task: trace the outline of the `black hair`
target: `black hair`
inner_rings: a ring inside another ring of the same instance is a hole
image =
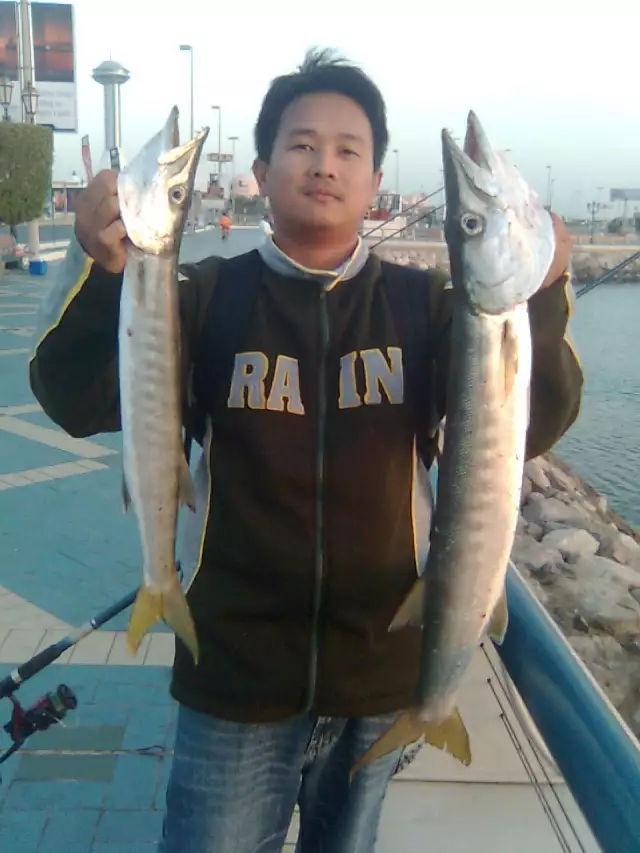
[[[254,132],[254,137],[258,158],[267,163],[270,161],[283,113],[292,102],[301,96],[318,93],[335,93],[345,96],[359,105],[365,113],[371,126],[374,146],[374,171],[379,170],[388,146],[388,134],[385,102],[379,89],[363,70],[344,59],[334,55],[332,50],[315,48],[308,51],[302,64],[296,72],[278,77],[272,82],[262,104]]]

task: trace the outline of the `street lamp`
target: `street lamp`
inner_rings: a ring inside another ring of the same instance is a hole
[[[192,45],[182,44],[179,47],[180,51],[188,52],[190,56],[190,138],[194,139],[194,57]]]
[[[39,94],[31,81],[26,84],[22,94],[22,100],[28,124],[35,124],[35,119],[39,97]]]
[[[233,183],[235,178],[235,159],[236,143],[240,137],[236,136],[231,136],[227,138],[232,144],[231,178],[230,193],[231,197],[232,211],[232,215],[235,215],[235,195]]]
[[[399,189],[399,149],[395,148],[397,149],[393,149],[393,153],[395,156],[395,192],[399,194],[400,190]]]
[[[601,210],[602,205],[594,200],[587,204],[587,208],[591,215],[590,232],[590,236],[589,243],[594,244],[595,220],[596,214]]]
[[[222,187],[221,182],[221,177],[222,163],[221,158],[222,154],[221,149],[221,105],[212,105],[211,109],[218,112],[218,181],[218,188],[220,192]]]
[[[3,109],[3,121],[10,121],[9,110],[10,103],[11,105],[14,83],[6,77],[2,77],[0,80],[0,105]]]

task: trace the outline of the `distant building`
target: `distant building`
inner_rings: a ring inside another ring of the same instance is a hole
[[[237,198],[239,197],[250,198],[259,195],[259,189],[258,184],[255,178],[252,174],[234,176],[232,183],[231,195]]]

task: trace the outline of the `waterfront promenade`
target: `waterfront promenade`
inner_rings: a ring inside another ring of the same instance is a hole
[[[55,261],[44,279],[13,272],[0,277],[0,676],[134,588],[138,584],[140,552],[134,518],[123,514],[120,504],[121,457],[119,435],[101,435],[85,440],[70,439],[45,416],[29,391],[26,371],[37,303],[55,275]],[[129,614],[123,614],[86,639],[16,693],[25,706],[59,683],[66,683],[78,694],[79,706],[61,726],[30,739],[26,750],[0,766],[0,851],[11,853],[154,853],[160,832],[166,780],[170,768],[175,708],[167,691],[174,638],[160,626],[145,640],[135,659],[126,652],[123,633]],[[496,657],[479,652],[465,684],[461,706],[471,731],[475,757],[471,768],[464,768],[433,749],[425,750],[392,784],[385,807],[378,853],[468,853],[542,853],[561,850],[508,735],[493,689],[501,696],[507,717],[523,741],[523,733],[499,688]],[[228,244],[221,244],[213,231],[185,236],[184,255],[191,260],[208,253],[236,253],[256,244],[257,230],[235,231]],[[561,780],[557,792],[579,832],[584,851],[595,853],[598,849]],[[9,720],[11,704],[0,700],[0,725]],[[3,731],[0,746],[6,748],[10,741]],[[581,849],[570,837],[570,851]],[[295,819],[289,841],[295,838]]]

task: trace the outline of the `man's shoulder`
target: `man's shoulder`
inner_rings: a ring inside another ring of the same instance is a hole
[[[451,277],[448,271],[439,267],[432,267],[422,268],[385,260],[381,260],[381,274],[385,281],[392,286],[396,283],[406,283],[410,289],[425,290],[425,294],[430,302],[437,302],[441,294],[452,289]]]
[[[388,260],[382,258],[381,263],[381,271],[383,276],[392,277],[398,279],[402,278],[418,282],[422,281],[426,285],[430,285],[437,288],[444,289],[451,289],[451,281],[449,272],[439,267],[419,267]]]

